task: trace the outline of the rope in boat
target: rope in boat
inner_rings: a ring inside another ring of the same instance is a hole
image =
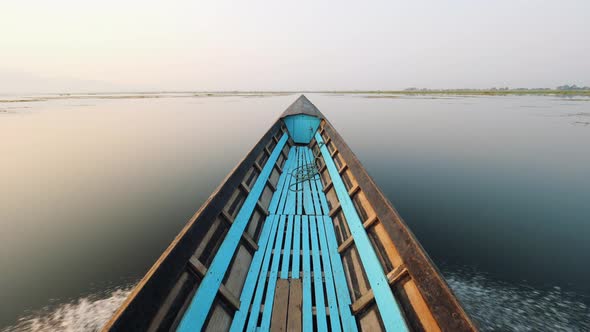
[[[307,163],[295,168],[290,175],[295,178],[295,182],[290,184],[289,190],[294,192],[303,191],[303,186],[298,187],[298,185],[307,181],[310,181],[316,178],[316,176],[319,176],[319,171],[317,167],[317,162],[321,154],[321,147],[326,144],[323,142],[318,143],[318,154],[313,153],[314,157],[312,163]]]

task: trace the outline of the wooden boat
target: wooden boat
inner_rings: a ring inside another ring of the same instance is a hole
[[[475,327],[424,250],[335,129],[312,103],[303,94],[287,109],[191,219],[157,261],[104,328],[113,331],[158,331],[165,330],[188,331],[268,331],[475,331]]]

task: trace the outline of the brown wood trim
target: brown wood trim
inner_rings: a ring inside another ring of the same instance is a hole
[[[360,187],[358,184],[354,186],[348,191],[348,195],[351,197],[360,191]]]
[[[272,153],[268,148],[266,145],[264,148],[265,153],[266,151],[267,156],[270,156]]]
[[[251,251],[256,251],[258,250],[258,246],[256,242],[247,232],[243,232],[241,236],[242,240]],[[224,210],[222,210],[220,214],[222,217],[228,224],[230,227],[232,223],[233,225],[234,219]]]
[[[336,206],[331,209],[329,213],[329,217],[332,218],[341,210],[341,204],[338,202]]]
[[[219,288],[219,294],[223,300],[227,303],[235,310],[239,310],[240,305],[240,301],[230,292],[222,282]],[[189,265],[193,271],[197,273],[201,279],[204,277],[207,271],[207,269],[196,257],[192,256],[189,260]]]
[[[278,164],[278,162],[274,164],[273,167],[280,173],[282,173],[282,169]]]
[[[270,178],[268,179],[266,184],[270,187],[273,192],[276,192],[277,188],[276,187],[270,180]]]
[[[344,241],[342,243],[338,248],[338,252],[341,253],[347,250],[353,242],[353,236],[350,236]],[[363,223],[363,225],[364,229],[368,229],[370,227],[378,220],[376,215],[374,215],[367,220]]]
[[[263,207],[259,200],[257,201],[255,206],[257,210],[265,216],[267,216],[269,215],[269,211]]]
[[[332,188],[333,184],[333,183],[330,179],[330,182],[324,187],[323,192],[326,193]]]
[[[262,167],[257,163],[259,162],[254,162],[253,166],[256,168],[260,175],[260,172],[262,172]]]
[[[251,250],[253,252],[257,251],[259,247],[258,246],[256,242],[251,236],[249,233],[245,232],[243,232],[241,238],[242,236],[242,239],[245,243]]]
[[[455,331],[477,331],[477,329],[452,292],[440,273],[400,216],[372,179],[368,174],[356,156],[350,149],[338,132],[333,127],[327,120],[325,126],[327,133],[345,161],[349,165],[349,169],[361,188],[368,201],[371,202],[372,206],[390,238],[396,246],[409,273],[415,282],[421,294],[442,330]]]
[[[345,163],[338,171],[339,175],[342,175],[348,168],[348,164]]]
[[[338,152],[339,154],[339,152],[338,148],[335,148],[334,151],[331,152],[330,155],[333,159],[334,157]]]
[[[222,210],[220,214],[226,222],[231,225],[233,223],[234,219],[233,217],[228,214],[225,210]]]
[[[357,300],[351,305],[351,310],[354,316],[361,311],[374,301],[374,294],[372,290],[369,290],[364,294]],[[392,285],[399,281],[409,271],[402,265],[395,268],[387,274],[386,278],[387,277],[389,285]]]
[[[280,126],[282,122],[279,118],[229,174],[187,223],[141,280],[103,328],[103,331],[121,331],[146,330],[149,326],[151,318],[155,316],[166,297],[180,276],[185,271],[187,263],[198,244],[194,240],[206,233],[211,224],[219,214],[262,150],[264,146]]]
[[[240,182],[239,186],[246,194],[247,195],[249,194],[251,190],[244,182]]]

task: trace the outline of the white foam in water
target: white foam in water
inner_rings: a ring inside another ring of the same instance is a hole
[[[590,307],[581,301],[579,296],[563,291],[558,287],[543,291],[523,286],[506,284],[491,279],[483,274],[467,270],[444,271],[445,278],[470,315],[482,331],[590,331]],[[91,295],[51,308],[46,308],[34,314],[21,318],[16,325],[6,328],[1,332],[74,331],[99,331],[130,293],[132,285],[109,292],[106,296]]]
[[[447,281],[467,311],[482,331],[590,331],[590,308],[579,295],[566,292],[558,287],[547,290],[539,290],[524,286],[507,284],[493,280],[480,273],[469,271],[452,271],[443,273]]]
[[[52,308],[45,308],[31,315],[26,316],[19,319],[17,324],[3,329],[2,332],[44,332],[63,331],[67,332],[90,331],[99,331],[104,324],[109,320],[112,315],[127,297],[134,286],[127,286],[129,287],[120,288],[110,292],[105,296],[90,295]]]

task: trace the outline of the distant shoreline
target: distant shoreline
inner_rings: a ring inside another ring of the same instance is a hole
[[[160,91],[126,92],[58,93],[43,93],[4,95],[0,95],[0,103],[13,103],[46,101],[60,99],[129,99],[152,98],[222,97],[265,97],[309,93],[336,94],[357,95],[369,98],[395,98],[399,96],[550,96],[573,97],[590,97],[590,89],[567,90],[549,89],[481,89],[445,89],[437,90],[418,89],[414,90],[354,90],[314,91],[310,90],[302,91]]]
[[[357,94],[361,94],[377,96],[382,95],[447,95],[470,96],[502,96],[511,95],[522,96],[527,95],[560,96],[590,96],[590,90],[575,90],[533,89],[518,89],[498,90],[454,89],[445,90],[416,90],[366,91],[325,91],[324,93]]]

